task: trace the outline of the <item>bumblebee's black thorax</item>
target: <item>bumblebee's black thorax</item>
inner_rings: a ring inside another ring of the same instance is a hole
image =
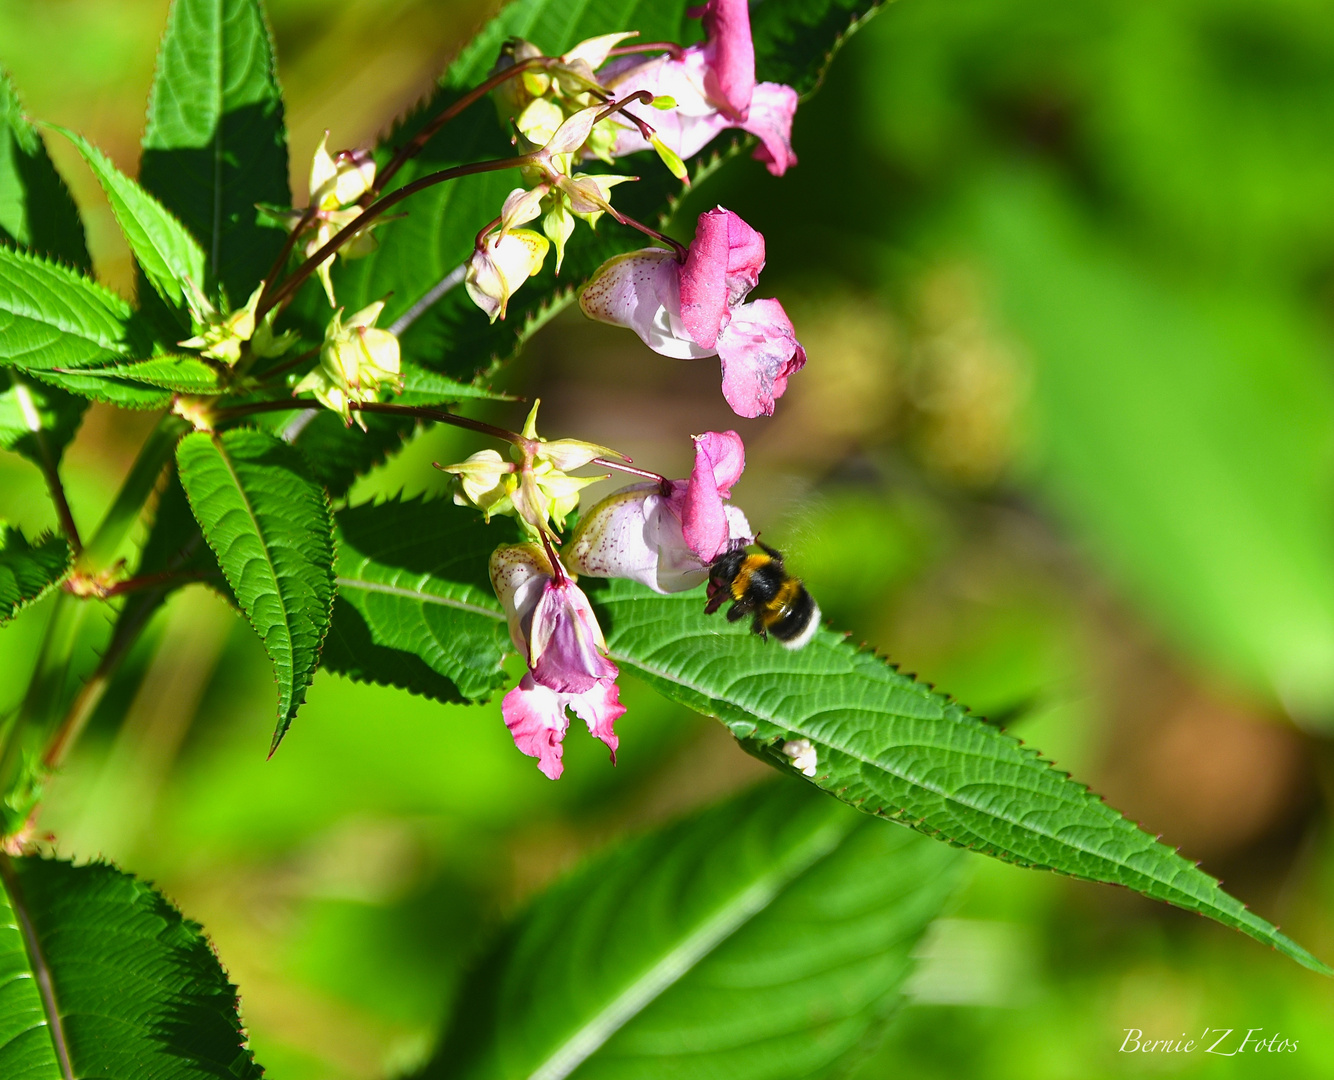
[[[786,572],[781,554],[765,546],[763,555],[737,550],[720,555],[710,567],[706,613],[714,613],[727,601],[732,601],[726,615],[730,622],[752,615],[752,631],[766,638],[771,634],[791,647],[799,647],[809,639],[813,623],[819,618],[819,608],[801,581]]]

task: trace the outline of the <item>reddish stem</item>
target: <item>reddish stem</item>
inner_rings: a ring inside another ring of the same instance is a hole
[[[520,155],[514,158],[479,162],[444,170],[430,174],[393,191],[367,208],[306,260],[282,285],[266,298],[262,298],[256,313],[256,321],[260,322],[272,308],[293,294],[321,263],[332,257],[348,239],[392,206],[427,187],[469,175],[485,172],[524,167],[534,162],[534,155]]]
[[[650,52],[665,52],[671,55],[673,59],[679,60],[685,53],[685,48],[679,44],[668,42],[653,42],[617,47],[609,51],[608,56],[615,57]]]
[[[396,151],[394,156],[376,178],[375,185],[363,200],[378,194],[403,165],[422,150],[426,144],[443,126],[485,95],[509,79],[532,69],[546,64],[548,58],[540,57],[516,63],[494,75],[447,107],[431,121],[411,140]]]

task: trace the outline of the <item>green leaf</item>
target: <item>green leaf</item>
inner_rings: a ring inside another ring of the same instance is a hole
[[[30,374],[54,388],[89,399],[130,409],[146,410],[163,408],[170,404],[171,392],[117,378],[101,370],[61,370],[35,371]]]
[[[958,885],[959,854],[857,815],[792,783],[769,784],[661,829],[595,859],[538,898],[465,982],[451,1029],[425,1076],[470,1080],[655,1077],[793,1080],[828,1076],[881,1032],[910,970],[912,949]]]
[[[202,293],[210,283],[205,276],[205,252],[182,224],[160,203],[137,183],[123,174],[105,154],[77,133],[55,126],[77,147],[103,188],[134,256],[146,278],[170,309],[177,323],[187,332],[192,326],[188,304],[193,298],[190,282]]]
[[[312,408],[287,412],[277,412],[256,417],[256,425],[278,433],[306,456],[315,479],[324,485],[332,498],[343,498],[356,479],[385,461],[418,425],[415,418],[382,414],[362,414],[367,429],[349,428],[335,412],[312,403]]]
[[[238,998],[200,926],[184,918],[160,893],[133,877],[103,863],[76,867],[67,862],[34,857],[13,859],[0,854],[0,1075],[27,1080],[69,1080],[69,1076],[162,1080],[259,1080],[263,1073],[247,1047],[238,1012]]]
[[[474,382],[462,382],[410,362],[404,362],[402,366],[403,392],[393,400],[398,403],[417,406],[430,406],[456,403],[467,400],[481,400],[512,401],[517,400],[514,396],[493,390]]]
[[[329,624],[334,591],[333,573],[332,518],[326,493],[311,478],[301,453],[269,433],[243,427],[222,433],[194,432],[183,438],[176,451],[180,477],[192,509],[243,611],[260,637],[273,664],[279,691],[278,722],[271,749],[276,749],[302,702],[312,677]]]
[[[54,368],[78,368],[117,359],[150,355],[153,344],[151,334],[122,299],[77,272],[22,252],[0,246],[0,366],[39,371]]]
[[[782,744],[807,738],[819,754],[814,784],[864,811],[900,821],[940,839],[1023,866],[1053,870],[1082,879],[1123,885],[1148,897],[1203,914],[1271,946],[1315,971],[1331,970],[1223,890],[1215,879],[1142,830],[1017,740],[833,632],[822,628],[805,648],[793,652],[757,638],[743,626],[704,616],[700,591],[661,597],[627,581],[587,589],[599,609],[611,659],[645,678],[667,697],[722,720],[750,753],[791,772]]]
[[[94,369],[83,368],[77,373],[85,379],[109,378],[114,380],[138,382],[180,393],[205,395],[218,394],[224,390],[221,370],[198,357],[187,355],[165,355],[144,360]]]
[[[0,369],[0,447],[13,450],[41,465],[47,462],[58,464],[65,448],[76,433],[87,405],[87,401],[58,389],[32,382],[16,372]]]
[[[328,668],[359,680],[392,685],[444,701],[484,700],[505,681],[500,661],[511,648],[501,609],[488,580],[488,557],[498,544],[516,539],[508,520],[498,519],[489,527],[479,524],[474,513],[455,507],[449,500],[413,500],[361,505],[338,513],[337,601],[323,663]]]
[[[257,225],[256,203],[290,206],[286,136],[271,37],[260,0],[174,0],[160,46],[143,142],[141,183],[178,216],[205,250],[210,280],[222,283],[233,305],[244,301],[266,273],[283,242],[283,233]]]
[[[817,88],[833,55],[846,39],[878,11],[886,0],[869,3],[859,0],[766,0],[751,9],[752,35],[755,47],[757,80],[791,85],[805,98]]]
[[[54,167],[36,130],[23,114],[20,101],[6,71],[0,68],[0,240],[90,272],[92,268],[78,211],[68,190]]]
[[[71,550],[64,538],[48,534],[38,538],[35,544],[30,544],[18,529],[0,523],[0,625],[9,620],[21,609],[40,598],[65,578],[72,564]]]

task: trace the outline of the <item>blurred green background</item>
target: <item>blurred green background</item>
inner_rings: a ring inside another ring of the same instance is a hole
[[[505,378],[516,391],[542,394],[545,431],[603,441],[672,476],[687,472],[690,432],[736,426],[750,449],[737,500],[810,585],[830,620],[1013,731],[1215,874],[1235,893],[1327,960],[1334,958],[1334,850],[1328,826],[1334,779],[1334,23],[1321,0],[898,0],[851,40],[793,131],[801,165],[781,180],[739,161],[691,194],[685,217],[720,201],[766,233],[770,259],[759,294],[781,297],[811,358],[770,421],[737,421],[720,399],[716,364],[665,361],[627,335],[568,313],[545,328]],[[452,708],[321,674],[279,755],[265,762],[275,694],[259,644],[219,599],[192,587],[168,606],[107,699],[41,818],[62,854],[108,857],[155,881],[209,931],[236,982],[257,1057],[282,1080],[386,1077],[425,1053],[463,967],[494,925],[584,851],[765,775],[715,723],[685,713],[630,682],[617,769],[591,740],[571,734],[565,778],[553,785],[512,748],[496,707]],[[974,857],[966,894],[927,941],[909,1005],[858,1077],[1334,1077],[1334,986],[1238,935],[1115,889],[1083,885]],[[326,127],[334,146],[364,144],[423,92],[487,7],[481,2],[269,0],[288,105],[297,200],[312,151]],[[80,129],[132,172],[165,0],[0,0],[0,51],[33,115]],[[95,520],[152,420],[94,407],[67,458],[67,481],[79,522]],[[1244,1056],[1118,1054],[1127,1027],[1153,1038],[1195,1037],[1203,1028],[1262,1028],[1300,1043],[1280,1061]],[[131,264],[95,184],[63,144],[50,149],[79,197],[99,274],[129,295]],[[425,434],[351,496],[444,489],[430,461],[457,459],[479,445],[447,431]],[[17,701],[47,612],[39,605],[0,633],[0,709]],[[31,529],[53,525],[36,468],[9,454],[0,460],[4,516]]]

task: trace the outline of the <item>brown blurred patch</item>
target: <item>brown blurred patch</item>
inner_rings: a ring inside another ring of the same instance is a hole
[[[1105,644],[1102,696],[1110,713],[1104,761],[1094,786],[1109,802],[1191,858],[1202,860],[1213,872],[1246,873],[1244,864],[1282,852],[1290,856],[1314,804],[1317,784],[1304,737],[1284,721],[1220,688],[1206,687],[1171,661],[1143,630],[1114,621],[1114,638]]]

